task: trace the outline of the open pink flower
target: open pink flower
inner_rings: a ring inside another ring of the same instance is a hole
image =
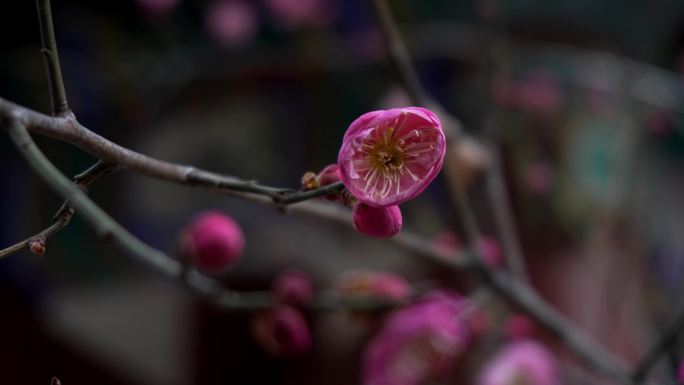
[[[536,385],[556,385],[560,383],[558,376],[555,359],[552,353],[545,347],[539,343],[532,340],[521,340],[507,344],[482,370],[477,381],[477,385],[509,385],[513,384]]]
[[[183,233],[182,253],[195,265],[203,271],[217,273],[224,271],[238,260],[242,253],[245,242],[243,233],[238,223],[228,216],[216,211],[208,211],[197,216],[186,228]]]
[[[414,198],[422,192],[436,176],[442,167],[445,150],[445,139],[439,119],[429,110],[417,107],[402,108],[369,112],[356,119],[350,126],[344,136],[338,159],[342,180],[346,188],[361,202],[373,207],[386,207],[400,204]]]
[[[466,328],[458,314],[461,308],[459,299],[449,295],[439,294],[430,296],[423,301],[397,311],[387,320],[379,334],[366,347],[363,358],[363,383],[377,385],[417,385],[430,378],[438,377],[447,371],[467,345],[468,336]]]

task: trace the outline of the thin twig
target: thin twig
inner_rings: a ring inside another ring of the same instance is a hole
[[[527,281],[527,273],[524,259],[510,205],[503,179],[501,157],[497,150],[491,150],[492,157],[490,167],[487,173],[487,187],[490,200],[495,221],[505,254],[507,264],[513,273]]]
[[[46,68],[52,104],[53,115],[58,116],[63,116],[69,113],[69,111],[64,84],[62,77],[54,29],[50,4],[50,0],[36,0],[41,35],[42,47],[41,52],[42,52]]]
[[[47,228],[28,238],[4,249],[0,250],[0,259],[4,258],[12,254],[29,247],[32,242],[38,241],[44,243],[53,235],[67,225],[75,214],[67,199],[53,216],[51,224]],[[99,161],[88,169],[74,178],[74,183],[84,190],[87,187],[96,179],[100,176],[111,173],[117,167],[112,165]]]

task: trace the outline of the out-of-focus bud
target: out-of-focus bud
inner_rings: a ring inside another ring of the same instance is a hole
[[[226,47],[235,47],[245,45],[253,40],[257,36],[258,28],[257,15],[250,2],[243,0],[216,0],[206,9],[205,18],[205,27],[210,36],[220,45]]]
[[[532,340],[519,340],[508,344],[483,368],[478,377],[476,385],[509,385],[514,384],[537,385],[556,385],[560,384],[555,357],[544,345]]]
[[[34,254],[42,257],[46,251],[46,243],[44,238],[37,238],[30,241],[29,240],[28,246],[29,250]]]
[[[252,329],[253,335],[256,341],[268,352],[274,355],[281,356],[298,356],[306,353],[311,350],[312,340],[308,325],[306,320],[299,310],[286,305],[280,305],[272,309],[264,311],[256,315],[253,320]]]
[[[313,290],[311,282],[308,277],[304,272],[296,270],[287,270],[282,272],[274,279],[272,289],[276,298],[283,303],[295,306],[301,306],[309,302],[313,295]]]

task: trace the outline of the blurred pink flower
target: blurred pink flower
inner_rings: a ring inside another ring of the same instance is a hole
[[[514,339],[518,339],[527,338],[531,336],[534,331],[535,326],[533,322],[527,315],[523,314],[512,314],[506,319],[505,326],[505,331],[509,338]]]
[[[677,369],[677,380],[679,383],[680,384],[684,384],[684,359],[680,361],[680,362]]]
[[[555,176],[552,168],[546,162],[534,162],[525,167],[524,174],[525,184],[530,192],[538,194],[544,194],[550,192],[553,187]]]
[[[403,221],[401,212],[399,206],[379,207],[375,207],[369,206],[363,203],[356,203],[353,209],[353,224],[355,229],[360,233],[371,237],[380,238],[386,238],[394,236],[401,230]]]
[[[509,385],[514,384],[537,385],[556,385],[560,383],[558,376],[555,359],[552,353],[544,346],[532,340],[520,340],[508,344],[498,352],[496,356],[482,369],[476,383],[480,385]]]
[[[414,198],[424,190],[436,176],[441,169],[445,152],[445,139],[439,119],[427,109],[416,107],[402,108],[369,112],[356,119],[350,126],[344,136],[338,159],[342,180],[349,192],[361,202],[373,207],[384,207],[397,205]]]
[[[258,22],[256,13],[253,7],[248,1],[242,0],[216,0],[205,10],[205,27],[210,36],[219,44],[226,47],[232,47],[244,45],[252,41],[256,36],[258,32]]]
[[[554,113],[559,107],[561,100],[561,94],[556,77],[553,72],[543,69],[537,69],[529,72],[521,79],[517,85],[516,94],[517,105],[522,108],[543,115]]]
[[[238,260],[244,248],[244,236],[238,223],[228,216],[216,211],[207,211],[198,216],[183,230],[181,248],[182,253],[195,265],[201,270],[216,273],[224,271]]]
[[[354,295],[368,295],[397,301],[407,299],[411,293],[411,287],[407,281],[402,277],[390,272],[368,271],[350,271],[342,275],[338,280],[336,284],[336,288],[343,296]]]
[[[488,266],[492,267],[496,267],[501,265],[503,261],[503,256],[499,244],[497,240],[491,237],[486,236],[482,236],[479,241],[479,250],[484,261]]]
[[[467,345],[468,336],[466,328],[458,314],[461,308],[458,297],[441,294],[430,295],[423,301],[397,311],[388,318],[379,334],[367,345],[363,357],[363,383],[375,385],[417,385],[428,379],[444,375]]]
[[[151,17],[165,17],[177,7],[181,0],[136,0],[137,5],[143,12]]]
[[[311,282],[308,277],[304,272],[296,270],[286,270],[277,275],[277,276],[274,280],[272,289],[277,299],[283,303],[298,306],[308,303],[313,295],[313,290]]]
[[[462,244],[458,236],[454,232],[450,231],[445,231],[436,235],[433,239],[435,246],[445,253],[452,254],[458,251],[462,248]]]
[[[337,13],[336,4],[331,0],[266,0],[266,7],[275,19],[277,23],[289,28],[304,27],[308,26],[321,27],[330,24],[334,19]]]
[[[301,355],[310,351],[312,343],[310,331],[306,320],[299,310],[286,305],[280,305],[258,314],[253,320],[252,329],[253,335],[256,340],[265,350],[274,355],[283,356],[296,356]]]

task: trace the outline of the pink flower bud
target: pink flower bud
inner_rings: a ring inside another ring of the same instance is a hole
[[[258,31],[258,26],[256,17],[256,13],[252,6],[245,0],[217,0],[207,8],[205,16],[205,24],[207,32],[214,38],[217,43],[225,47],[232,47],[244,45],[254,39]]]
[[[363,358],[363,383],[378,385],[417,385],[444,374],[450,368],[467,345],[468,337],[466,327],[457,315],[461,308],[457,299],[446,295],[432,295],[422,301],[394,312],[387,320],[379,333],[366,347]]]
[[[268,352],[274,355],[283,356],[296,356],[301,355],[307,352],[311,349],[312,341],[311,336],[307,322],[299,310],[286,305],[280,305],[272,309],[263,312],[257,315],[253,321],[252,328],[253,335],[257,342]]]
[[[438,174],[441,169],[445,152],[445,139],[439,119],[429,110],[417,107],[407,107],[369,112],[356,119],[350,126],[344,136],[338,159],[342,181],[347,189],[361,202],[374,207],[382,207],[395,206],[414,198],[422,192]]]
[[[401,212],[398,206],[380,207],[375,207],[369,206],[363,203],[357,203],[353,209],[353,221],[355,229],[360,233],[369,236],[379,238],[385,238],[394,236],[402,229],[402,217]]]
[[[30,241],[29,240],[28,246],[30,251],[34,254],[42,257],[46,251],[46,243],[44,238],[38,238]]]
[[[283,303],[298,306],[308,303],[313,295],[313,290],[312,285],[307,275],[303,272],[296,270],[289,270],[280,273],[274,280],[272,289],[277,299]]]
[[[244,237],[239,224],[229,217],[219,212],[211,211],[201,214],[192,221],[184,231],[183,243],[181,246],[183,254],[187,256],[193,264],[203,271],[214,273],[222,272],[235,263],[240,256],[244,248]]]
[[[341,177],[338,165],[336,164],[332,164],[327,166],[318,174],[317,179],[318,185],[321,187],[329,185],[341,181]],[[341,196],[338,194],[332,194],[322,197],[327,200],[334,201],[340,200]]]
[[[508,385],[515,384],[538,385],[560,385],[559,377],[557,372],[556,361],[552,353],[545,347],[539,343],[532,340],[522,340],[513,342],[504,347],[481,371],[476,384],[481,385]]]
[[[533,322],[527,315],[523,314],[513,314],[507,318],[505,325],[505,330],[507,335],[512,339],[517,339],[528,338],[533,334],[535,327]]]
[[[337,289],[343,296],[364,295],[374,296],[391,300],[401,301],[408,298],[411,293],[411,287],[405,279],[393,273],[387,272],[365,271],[351,271],[343,274],[335,285]]]

